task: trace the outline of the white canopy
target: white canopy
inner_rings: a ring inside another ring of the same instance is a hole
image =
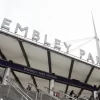
[[[58,52],[53,50],[46,47],[40,46],[40,44],[37,44],[33,42],[29,41],[26,40],[21,37],[16,36],[12,33],[1,31],[0,32],[0,48],[2,52],[3,53],[7,60],[12,60],[12,61],[17,63],[20,64],[27,66],[27,63],[25,59],[26,59],[21,47],[21,45],[18,41],[20,40],[23,46],[28,60],[31,67],[32,68],[38,69],[46,72],[50,72],[50,67],[48,63],[48,55],[47,50],[51,51],[50,52],[51,62],[51,72],[64,77],[72,79],[76,79],[84,83],[84,82],[89,84],[91,85],[95,85],[98,87],[100,84],[100,77],[99,72],[100,74],[100,69],[97,67],[91,64],[89,64],[85,62],[70,56],[66,56],[65,54],[59,53]],[[16,75],[25,88],[27,87],[28,83],[33,83],[33,81],[31,77],[29,75],[14,71]],[[38,87],[42,89],[44,89],[44,87],[48,87],[49,89],[49,80],[44,79],[37,77],[35,77],[36,82]],[[65,92],[66,88],[67,85],[55,82],[55,88],[56,90],[60,90],[64,92]],[[80,92],[81,88],[77,88],[72,86],[68,86],[68,88],[67,93],[68,93],[72,90],[74,90],[77,94]],[[89,97],[91,96],[91,92],[86,90],[83,90],[82,94],[80,95],[84,96],[84,95]],[[74,60],[73,64],[72,65],[72,60]],[[11,77],[13,77],[12,73],[11,72]],[[94,66],[94,68],[92,71],[92,67]]]

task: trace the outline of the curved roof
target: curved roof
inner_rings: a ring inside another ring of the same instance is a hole
[[[100,77],[99,72],[100,74],[100,69],[96,66],[88,63],[85,61],[80,60],[75,57],[69,56],[71,55],[66,55],[61,52],[58,52],[50,48],[43,46],[40,45],[42,44],[37,44],[26,39],[26,41],[23,37],[15,35],[12,33],[6,32],[2,30],[0,32],[0,47],[1,53],[0,51],[1,58],[7,60],[11,60],[16,63],[27,66],[47,72],[51,73],[55,73],[57,75],[65,77],[71,79],[75,79],[80,81],[91,85],[96,85],[98,88],[100,84]],[[14,71],[14,72],[23,86],[26,88],[28,83],[32,83],[35,81],[37,86],[42,89],[44,89],[44,87],[48,87],[49,89],[49,80],[48,80],[34,76],[34,77],[33,81],[31,76],[23,73],[22,73]],[[60,90],[64,92],[68,93],[72,90],[76,91],[74,92],[80,95],[89,97],[91,96],[91,92],[90,91],[75,87],[68,85],[55,82],[55,88],[56,90]],[[11,77],[14,77],[13,74],[14,73],[11,73]]]

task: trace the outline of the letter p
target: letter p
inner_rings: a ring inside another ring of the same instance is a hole
[[[80,50],[80,58],[81,60],[83,55],[84,56],[85,55],[85,51],[81,49]]]

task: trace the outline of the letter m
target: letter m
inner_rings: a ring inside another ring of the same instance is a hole
[[[19,32],[18,31],[18,28],[21,32],[24,31],[25,31],[25,33],[24,37],[27,37],[28,29],[28,27],[26,27],[22,28],[20,24],[18,22],[15,29],[15,33]]]

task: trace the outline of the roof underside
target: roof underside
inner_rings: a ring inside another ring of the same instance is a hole
[[[82,82],[84,82],[93,85],[97,85],[97,88],[100,84],[100,74],[99,76],[100,71],[99,69],[95,67],[92,71],[89,77],[89,74],[91,70],[92,66],[83,62],[78,61],[73,58],[74,60],[73,65],[72,62],[72,58],[68,57],[69,56],[64,56],[55,52],[50,51],[49,57],[47,50],[33,44],[33,45],[24,41],[21,41],[21,42],[23,46],[27,57],[30,65],[30,67],[44,71],[49,72],[56,73],[54,74],[58,75],[72,79],[76,79]],[[7,60],[12,60],[14,62],[27,66],[27,61],[26,63],[24,52],[23,54],[22,48],[21,48],[17,38],[13,38],[9,36],[3,34],[6,34],[7,33],[1,34],[0,35],[0,48],[2,52],[5,56]],[[29,75],[14,71],[16,75],[25,88],[27,87],[28,83],[33,83],[33,81],[31,77]],[[80,92],[81,88],[71,87],[73,86],[67,86],[67,85],[55,82],[55,88],[56,90],[60,90],[64,92],[65,92],[66,88],[67,87],[67,93],[68,93],[72,90],[73,90],[78,94]],[[48,87],[49,89],[49,80],[43,79],[38,77],[34,77],[38,87],[42,89],[44,89],[44,87]],[[91,92],[86,90],[83,90],[81,95],[84,96],[84,95],[89,97],[91,96]],[[12,73],[11,72],[11,77],[14,77]],[[87,78],[88,76],[88,80]]]

